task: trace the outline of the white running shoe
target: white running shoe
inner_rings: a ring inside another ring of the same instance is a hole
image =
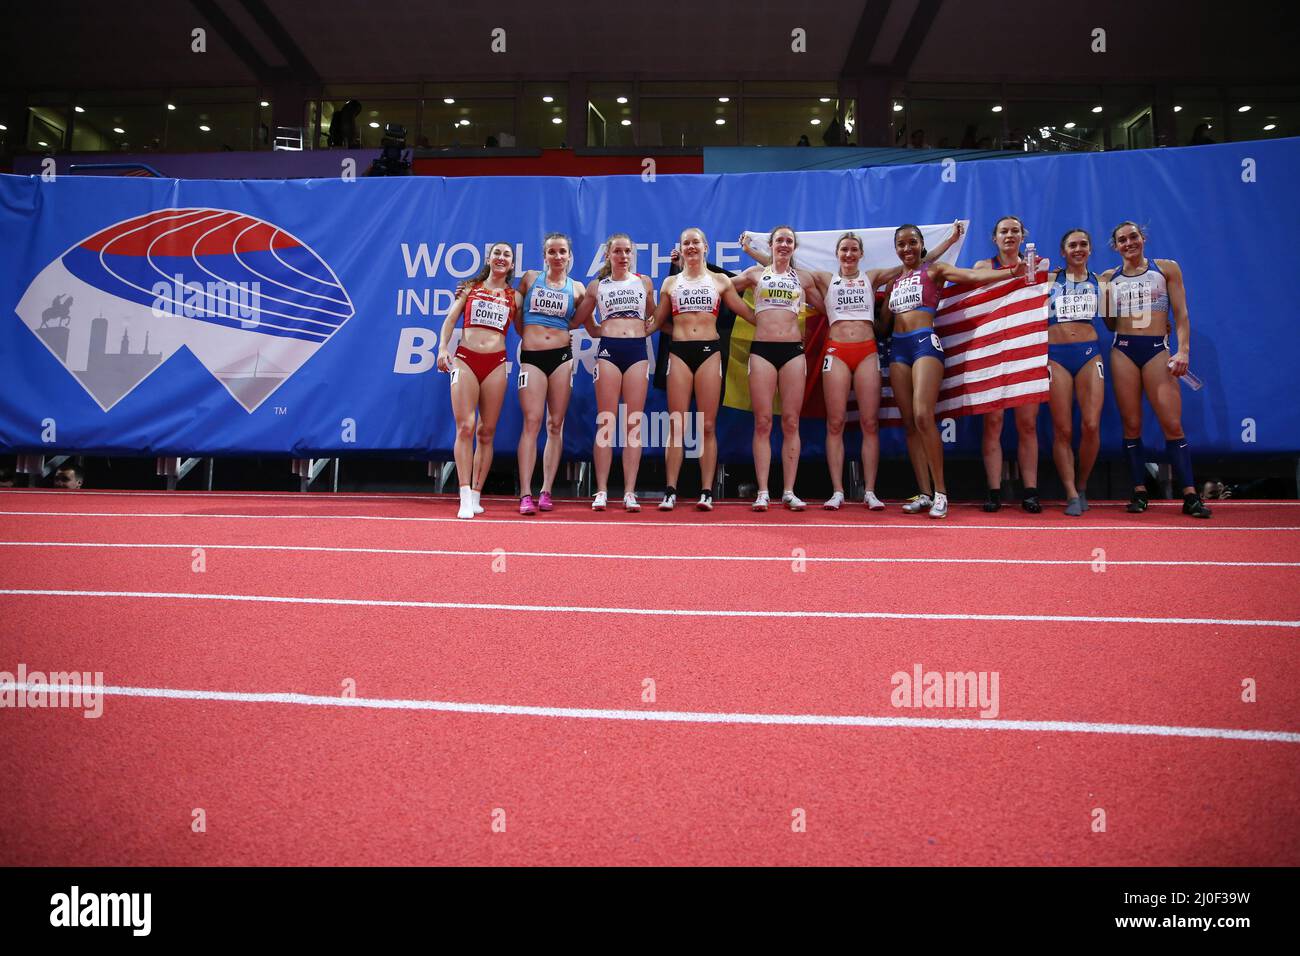
[[[902,507],[903,512],[909,514],[917,514],[931,507],[934,503],[932,498],[927,493],[911,497]]]
[[[592,505],[592,510],[602,512],[606,510],[608,499],[607,492],[598,492],[595,496]]]
[[[700,496],[700,498],[696,505],[696,509],[700,511],[713,511],[713,497],[711,492],[703,491]]]
[[[640,512],[641,508],[634,493],[629,492],[624,495],[623,504],[625,511],[630,512]]]
[[[885,509],[885,504],[877,497],[873,491],[869,490],[865,492],[864,503],[869,510],[878,511]]]
[[[472,519],[475,515],[473,503],[473,493],[470,486],[460,486],[459,491],[460,503],[457,517],[460,519]]]
[[[474,513],[475,515],[484,513],[484,509],[481,504],[481,491],[475,490],[472,493],[472,502]]]
[[[674,510],[676,501],[676,493],[665,496],[660,502],[657,509],[665,512]]]
[[[783,492],[782,501],[783,505],[788,509],[794,511],[804,511],[807,505],[792,492],[788,490]]]
[[[946,518],[948,513],[948,498],[946,494],[935,492],[933,504],[929,511],[929,517],[939,519]]]
[[[823,508],[826,510],[839,510],[845,500],[845,496],[843,492],[837,491],[824,503]]]
[[[759,491],[751,509],[756,512],[767,512],[770,502],[769,491]]]

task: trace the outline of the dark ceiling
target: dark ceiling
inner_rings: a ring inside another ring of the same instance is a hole
[[[1208,0],[1139,2],[1110,0],[1066,4],[1012,0],[847,0],[801,3],[784,0],[712,0],[684,5],[494,0],[489,3],[372,2],[364,5],[343,0],[40,0],[6,7],[6,87],[12,90],[117,89],[166,86],[242,86],[277,82],[316,83],[505,78],[555,78],[571,74],[700,78],[723,76],[786,81],[872,74],[916,80],[1122,81],[1126,79],[1220,80],[1270,82],[1297,79],[1292,29],[1262,8],[1238,17]],[[191,52],[191,30],[207,29],[207,52]],[[806,54],[791,51],[791,31],[806,30]],[[504,28],[506,52],[491,52],[492,30]],[[1106,30],[1106,53],[1093,52],[1093,30]]]

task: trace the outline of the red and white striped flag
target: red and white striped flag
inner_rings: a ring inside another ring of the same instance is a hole
[[[945,353],[945,372],[935,412],[940,418],[979,414],[1048,399],[1047,346],[1048,259],[1039,259],[1035,284],[1027,284],[1024,275],[982,285],[956,284],[940,290],[940,301],[934,324]],[[901,420],[885,369],[880,418],[884,422]]]

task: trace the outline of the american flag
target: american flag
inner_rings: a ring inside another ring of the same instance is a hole
[[[1023,275],[983,285],[957,284],[942,288],[934,324],[945,353],[945,372],[936,409],[938,417],[953,417],[977,414],[1046,400],[1048,394],[1047,341],[1048,260],[1038,260],[1035,284],[1029,285]],[[899,422],[901,418],[885,367],[880,416],[881,422]]]

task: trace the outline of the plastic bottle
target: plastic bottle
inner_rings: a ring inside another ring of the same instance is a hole
[[[1035,243],[1030,242],[1026,244],[1025,260],[1027,266],[1026,279],[1026,285],[1034,285],[1036,281],[1037,266],[1038,260]]]

